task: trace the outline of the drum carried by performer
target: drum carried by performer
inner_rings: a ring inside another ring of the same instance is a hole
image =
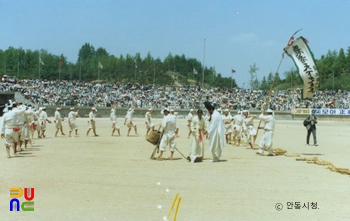
[[[154,130],[150,131],[147,135],[146,140],[151,143],[151,144],[156,145],[159,143],[161,136],[161,132],[157,130]]]

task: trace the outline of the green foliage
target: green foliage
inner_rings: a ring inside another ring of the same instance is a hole
[[[163,61],[158,58],[156,59],[149,53],[143,58],[139,52],[133,56],[128,54],[117,57],[108,53],[106,49],[100,47],[96,49],[92,44],[84,43],[78,52],[78,58],[76,63],[69,62],[64,54],[58,55],[51,54],[46,50],[26,50],[19,48],[10,47],[5,50],[0,50],[0,63],[2,66],[0,69],[0,75],[4,75],[15,76],[19,78],[42,79],[53,80],[57,79],[66,80],[80,80],[89,82],[99,79],[103,81],[113,82],[150,84],[167,85],[193,85],[202,86],[203,73],[205,87],[221,87],[226,88],[237,87],[235,79],[222,77],[220,73],[216,73],[214,67],[203,67],[200,61],[194,58],[186,58],[184,54],[180,55],[173,55],[170,53]],[[39,56],[40,58],[44,64],[39,63]],[[194,74],[194,68],[199,74]],[[99,67],[99,62],[103,67]]]
[[[250,65],[249,74],[250,72],[250,88],[253,90],[258,88],[255,88],[259,86],[258,81],[256,77],[256,72],[260,69],[256,66],[255,62],[253,65]]]
[[[320,90],[331,89],[341,89],[350,90],[350,47],[348,47],[346,55],[342,47],[338,52],[334,50],[332,51],[329,50],[326,55],[322,55],[320,59],[317,62],[320,80],[320,84],[319,88]]]

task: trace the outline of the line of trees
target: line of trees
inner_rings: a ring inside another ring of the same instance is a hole
[[[64,54],[58,55],[51,54],[46,50],[26,50],[19,48],[10,47],[5,50],[0,50],[0,61],[3,67],[0,67],[0,75],[6,75],[21,78],[38,79],[40,74],[40,79],[54,80],[58,79],[87,81],[100,80],[111,82],[152,84],[167,85],[174,85],[176,82],[182,85],[191,85],[202,86],[202,75],[203,71],[201,62],[194,58],[186,58],[184,54],[180,56],[169,53],[165,59],[153,58],[149,52],[143,59],[139,52],[133,56],[128,54],[117,57],[108,53],[105,49],[100,47],[96,49],[87,42],[80,49],[78,53],[78,58],[75,63],[69,62]],[[332,89],[336,90],[341,89],[350,90],[350,48],[349,46],[345,54],[344,49],[329,51],[316,60],[320,79],[319,90]],[[237,87],[236,81],[230,77],[223,77],[220,73],[216,74],[214,67],[205,67],[204,72],[204,81],[206,87],[215,87],[226,88]],[[274,84],[274,88],[279,89],[288,89],[302,86],[302,81],[297,70],[294,68],[283,73],[284,79],[278,73]],[[257,73],[259,70],[255,63],[249,68],[250,80],[250,88],[255,90],[259,89],[268,90],[273,82],[275,74],[270,73],[263,77],[260,82],[257,78]]]
[[[85,43],[80,49],[78,53],[78,58],[75,63],[69,62],[64,54],[58,55],[51,54],[46,50],[26,50],[19,48],[10,47],[5,50],[0,50],[0,61],[3,66],[0,70],[0,75],[4,75],[13,76],[18,78],[41,79],[54,80],[58,79],[63,80],[75,80],[88,81],[101,80],[111,82],[119,82],[123,83],[127,82],[134,83],[168,85],[172,85],[176,82],[182,85],[202,85],[202,64],[196,58],[186,58],[185,55],[173,55],[170,53],[163,61],[158,58],[153,58],[149,52],[143,59],[139,52],[133,56],[128,54],[117,57],[108,53],[106,49],[100,47],[96,49],[90,43]],[[214,67],[205,67],[204,72],[204,82],[206,87],[219,87],[223,88],[238,87],[234,79],[222,77],[220,73],[216,74]]]

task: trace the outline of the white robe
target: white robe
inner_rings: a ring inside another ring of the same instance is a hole
[[[221,157],[221,152],[222,150],[225,146],[225,129],[222,118],[221,114],[217,111],[215,109],[211,117],[211,120],[208,126],[207,130],[210,135],[209,136],[210,140],[209,141],[209,150],[213,152],[214,152],[217,157]]]
[[[200,119],[199,120],[198,116],[195,116],[192,121],[191,125],[191,129],[192,133],[191,134],[190,147],[190,151],[189,155],[192,163],[193,162],[194,162],[197,157],[204,157],[204,142],[205,138],[204,134],[206,126],[206,121],[203,117]],[[199,130],[200,128],[201,132],[199,134]],[[202,139],[200,142],[200,138]]]

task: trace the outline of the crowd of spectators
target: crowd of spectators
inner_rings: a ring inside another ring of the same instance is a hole
[[[64,106],[84,106],[107,107],[115,105],[122,107],[158,108],[167,107],[175,109],[183,109],[200,108],[205,100],[208,100],[221,108],[228,108],[234,110],[246,109],[251,110],[261,110],[266,102],[267,92],[259,90],[241,89],[221,89],[217,88],[207,89],[203,89],[196,87],[184,87],[160,86],[133,84],[122,84],[104,83],[99,81],[91,82],[67,81],[56,81],[38,80],[7,78],[2,77],[0,84],[0,91],[14,91],[19,92],[30,102],[39,106],[47,105]],[[268,107],[274,110],[281,111],[289,111],[295,108],[328,108],[349,109],[349,104],[350,98],[347,91],[317,91],[313,99],[309,100],[305,100],[301,99],[301,89],[294,89],[296,90],[272,91],[270,102]]]

